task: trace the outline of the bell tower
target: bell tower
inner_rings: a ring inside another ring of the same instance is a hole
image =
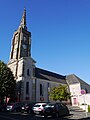
[[[18,29],[14,34],[12,40],[12,45],[10,57],[10,60],[15,60],[16,59],[17,60],[23,57],[27,57],[31,56],[31,32],[27,31],[26,20],[26,10],[25,8],[22,16],[21,22]]]
[[[33,87],[33,79],[32,79],[34,74],[35,62],[31,56],[31,31],[30,33],[27,29],[26,20],[26,10],[24,7],[24,10],[20,24],[17,30],[17,31],[14,32],[12,40],[11,50],[10,55],[10,59],[8,63],[8,67],[10,68],[13,73],[17,83],[19,82],[20,84],[18,88],[19,95],[20,95],[19,99],[20,101],[23,100],[23,101],[27,100],[32,101],[34,97],[33,96],[32,89],[33,91],[32,85]]]

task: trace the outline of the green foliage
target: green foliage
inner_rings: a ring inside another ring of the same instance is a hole
[[[88,112],[90,112],[90,105],[88,105]]]
[[[8,97],[13,98],[11,97],[15,96],[15,92],[16,82],[14,79],[14,77],[10,69],[11,68],[8,68],[6,64],[4,62],[0,61],[0,97],[2,100],[5,96]]]
[[[49,95],[50,98],[55,101],[57,100],[61,101],[65,100],[70,99],[70,94],[67,90],[67,86],[63,85],[59,85],[58,87],[55,87],[50,90]]]

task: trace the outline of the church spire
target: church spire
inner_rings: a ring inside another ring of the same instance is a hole
[[[27,30],[26,21],[26,8],[24,8],[24,10],[21,21],[20,26],[21,26],[25,29]]]

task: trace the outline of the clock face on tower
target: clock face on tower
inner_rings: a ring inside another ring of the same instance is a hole
[[[27,40],[27,39],[24,35],[24,42],[28,41]]]
[[[22,45],[23,49],[27,49],[27,45],[24,44]]]

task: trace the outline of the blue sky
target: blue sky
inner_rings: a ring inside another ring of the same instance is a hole
[[[75,74],[79,77],[85,81],[90,84],[90,76],[89,78],[90,72],[90,0],[0,0],[0,60],[5,61],[3,62],[8,63],[9,59],[9,56],[11,48],[11,42],[14,31],[17,30],[18,26],[19,26],[24,8],[25,7],[26,7],[27,15],[27,26],[29,31],[31,31],[32,35],[32,44],[31,51],[32,57],[37,61],[36,66],[54,72],[58,73],[62,75]]]

